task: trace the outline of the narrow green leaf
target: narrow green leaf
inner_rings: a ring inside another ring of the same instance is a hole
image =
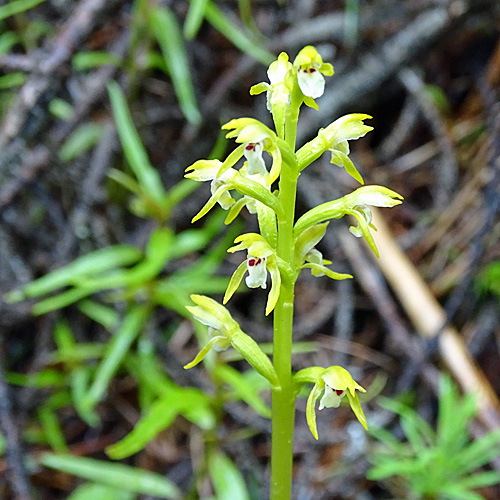
[[[210,477],[215,490],[217,500],[249,500],[249,495],[245,485],[244,479],[235,464],[224,454],[218,450],[210,454],[208,462]]]
[[[78,309],[94,321],[102,325],[109,331],[113,331],[118,323],[119,319],[119,314],[112,308],[89,299],[78,302]]]
[[[132,500],[136,499],[136,493],[125,491],[125,490],[100,484],[90,483],[84,483],[76,488],[67,499],[68,500]]]
[[[46,0],[14,0],[0,7],[0,21],[9,17],[13,15],[21,13],[32,8]]]
[[[75,130],[64,143],[59,152],[59,157],[63,162],[67,162],[71,161],[77,157],[95,146],[99,141],[102,136],[103,130],[103,126],[91,123],[87,123],[79,126]]]
[[[64,100],[59,98],[54,98],[49,104],[49,110],[52,115],[64,121],[68,121],[72,119],[74,115],[74,109],[68,102]]]
[[[128,287],[140,286],[145,284],[158,275],[165,265],[172,257],[172,253],[176,247],[175,239],[172,230],[164,228],[159,228],[152,233],[146,249],[146,255],[144,260],[136,265],[132,268],[111,274],[107,276],[85,279],[81,284],[87,289],[91,289],[94,291],[116,288],[125,286]]]
[[[53,409],[49,407],[45,406],[39,410],[38,415],[39,420],[44,430],[47,441],[53,450],[58,453],[64,453],[68,451],[68,449],[60,423]]]
[[[267,66],[276,59],[275,55],[263,48],[253,41],[250,38],[241,27],[234,24],[212,1],[208,0],[205,10],[206,19],[223,35],[228,39],[240,50],[263,64]]]
[[[0,90],[4,90],[23,85],[26,79],[26,74],[19,72],[14,72],[4,76],[0,76]]]
[[[100,249],[80,257],[76,259],[67,265],[44,276],[34,281],[19,289],[13,291],[7,294],[6,299],[11,302],[17,302],[32,297],[36,297],[51,292],[76,281],[81,276],[101,273],[122,266],[130,265],[138,260],[141,256],[140,251],[135,247],[131,245],[116,245]]]
[[[105,65],[110,65],[118,67],[121,65],[121,58],[108,52],[100,51],[87,52],[81,51],[76,53],[72,60],[72,65],[77,71],[81,71]]]
[[[221,364],[216,367],[215,373],[226,383],[234,389],[236,397],[244,401],[260,415],[266,418],[271,418],[271,413],[270,408],[266,405],[258,393],[269,388],[267,380],[263,377],[253,371],[248,371],[243,374],[228,365]]]
[[[106,392],[110,381],[118,369],[124,357],[139,334],[147,319],[149,314],[149,306],[133,306],[126,315],[121,326],[108,345],[106,354],[99,365],[96,371],[95,377],[88,392],[85,396],[81,403],[81,407],[87,410],[91,410],[100,400]]]
[[[156,401],[152,406],[145,416],[141,418],[132,431],[120,441],[106,448],[106,452],[109,457],[115,460],[125,458],[134,454],[142,449],[162,431],[170,426],[178,414],[180,410],[178,402],[175,397],[174,392]]]
[[[93,410],[81,405],[88,390],[88,387],[91,375],[91,367],[83,366],[76,369],[71,374],[70,381],[72,401],[79,416],[91,427],[97,426],[99,422],[99,417]]]
[[[111,463],[92,459],[67,455],[57,455],[49,453],[45,453],[40,458],[41,465],[74,475],[85,479],[117,488],[146,495],[152,495],[160,498],[173,499],[179,498],[181,493],[175,484],[159,474],[120,464]]]
[[[175,16],[168,7],[158,7],[153,10],[150,17],[150,22],[154,35],[157,40],[161,50],[173,84],[180,106],[187,120],[194,125],[201,123],[202,118],[197,106],[192,80],[189,68],[187,55],[179,25]]]
[[[186,39],[190,40],[194,38],[197,34],[202,23],[205,15],[205,10],[208,0],[190,0],[190,4],[188,12],[184,24],[183,33]]]
[[[10,51],[12,47],[18,43],[20,39],[18,35],[13,31],[10,31],[0,34],[0,55],[6,54]]]
[[[75,288],[62,293],[53,297],[50,297],[39,302],[33,306],[32,311],[33,315],[40,315],[66,307],[86,297],[94,291],[88,288]]]
[[[165,196],[165,192],[158,173],[151,165],[145,150],[135,127],[123,94],[119,86],[116,82],[111,82],[108,86],[108,91],[110,98],[120,140],[126,157],[130,166],[142,187],[144,192],[151,196],[158,203],[162,203]]]

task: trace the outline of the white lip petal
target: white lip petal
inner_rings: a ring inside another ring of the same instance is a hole
[[[341,401],[345,394],[345,390],[338,394],[337,390],[336,390],[327,385],[326,384],[324,395],[320,401],[319,410],[321,410],[324,408],[339,408]]]
[[[323,95],[325,86],[325,80],[322,74],[317,70],[312,68],[310,69],[299,69],[297,74],[298,82],[300,88],[302,92],[305,96],[310,97],[314,99],[319,97]]]
[[[257,257],[248,255],[247,261],[247,265],[248,275],[245,279],[246,284],[250,288],[256,288],[260,287],[265,289],[267,285],[267,278],[266,257]]]
[[[255,142],[246,144],[244,150],[244,155],[248,162],[247,174],[252,175],[258,174],[263,175],[267,172],[266,171],[265,163],[262,156],[263,150],[263,146],[261,142]]]

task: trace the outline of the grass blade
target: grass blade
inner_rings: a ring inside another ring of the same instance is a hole
[[[145,306],[136,306],[131,308],[125,317],[121,326],[109,344],[105,355],[97,369],[93,382],[88,392],[81,403],[82,410],[89,411],[97,404],[107,390],[110,380],[113,377],[134,340],[136,339],[148,317],[149,313],[149,307]]]
[[[202,118],[197,106],[195,95],[189,68],[188,60],[184,43],[179,25],[175,16],[170,9],[166,7],[153,9],[150,19],[152,30],[159,45],[169,72],[180,106],[187,120],[194,125],[201,123]]]
[[[78,476],[85,479],[117,488],[146,495],[150,495],[165,499],[175,499],[180,497],[180,492],[176,485],[161,475],[125,465],[96,460],[89,458],[79,457],[68,455],[59,455],[46,453],[41,456],[40,463],[47,467]]]
[[[0,21],[9,17],[16,14],[21,13],[41,3],[46,0],[16,0],[10,2],[5,5],[0,7]]]
[[[124,96],[119,86],[115,81],[108,84],[108,90],[119,137],[126,157],[131,168],[142,187],[145,193],[149,194],[156,202],[160,203],[164,200],[165,192],[159,174],[150,163],[137,131],[134,125]]]
[[[276,57],[272,53],[261,47],[251,40],[240,27],[234,24],[219,8],[209,1],[207,4],[205,11],[206,18],[212,26],[227,38],[240,50],[263,64],[267,67]]]
[[[42,277],[34,281],[19,289],[12,291],[6,295],[6,299],[10,302],[18,302],[27,298],[36,297],[53,291],[73,283],[81,276],[90,275],[100,273],[122,266],[130,265],[138,260],[141,256],[141,252],[135,247],[131,245],[116,245],[98,250],[86,255],[79,257],[69,264]]]

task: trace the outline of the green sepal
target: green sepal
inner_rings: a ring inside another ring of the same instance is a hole
[[[353,217],[355,217],[358,222],[359,226],[359,230],[360,230],[367,243],[372,250],[379,259],[380,256],[376,244],[372,235],[370,231],[370,226],[362,215],[357,211],[348,211]],[[350,225],[349,231],[356,236],[357,236],[354,231],[355,227]]]
[[[361,184],[364,184],[364,180],[352,161],[346,154],[341,151],[334,149],[330,150],[332,156],[330,161],[331,163],[344,168],[348,174],[356,180]]]
[[[260,82],[260,83],[253,85],[250,89],[249,93],[252,95],[258,95],[264,92],[269,91],[271,90],[271,86],[267,83],[263,82]]]
[[[313,225],[318,224],[327,220],[340,218],[346,214],[350,214],[356,217],[357,219],[362,217],[361,213],[356,211],[356,207],[365,205],[369,206],[390,207],[400,204],[403,197],[397,193],[385,187],[374,185],[370,186],[362,186],[351,193],[339,199],[324,203],[310,210],[300,217],[294,226],[294,230],[297,237],[304,231]],[[368,231],[368,225],[366,222],[366,228]]]
[[[218,178],[226,171],[233,166],[242,158],[245,145],[241,144],[234,149],[228,156],[221,165],[217,173],[216,178]]]
[[[303,265],[302,264],[302,268],[308,268],[312,270],[312,274],[316,276],[317,275],[321,276],[325,275],[334,280],[339,280],[350,279],[354,277],[350,274],[338,273],[333,271],[325,266],[320,265],[315,263],[307,263]],[[318,273],[319,274],[315,274],[315,272]]]
[[[319,108],[317,104],[313,98],[312,97],[304,96],[303,101],[305,105],[313,109],[318,110],[319,110]]]
[[[225,220],[224,223],[225,225],[229,225],[239,214],[248,201],[248,198],[244,197],[243,197],[238,200],[232,206],[229,210]]]
[[[354,396],[349,390],[345,392],[349,402],[350,406],[358,420],[365,429],[368,430],[367,421],[361,406],[358,395],[354,391]]]
[[[190,363],[184,365],[183,369],[189,369],[195,366],[201,362],[206,356],[212,348],[218,343],[223,344],[223,347],[228,347],[230,344],[228,340],[225,336],[218,335],[211,338],[208,343],[207,343]]]
[[[306,410],[306,418],[308,426],[312,434],[317,441],[319,437],[317,429],[316,416],[315,408],[316,402],[319,398],[324,390],[325,383],[320,379],[318,379],[310,393],[307,401]]]
[[[225,293],[223,300],[223,304],[227,303],[238,288],[240,284],[247,269],[247,263],[245,259],[238,267],[233,274],[231,278]]]
[[[268,297],[265,314],[268,315],[273,311],[275,307],[279,297],[281,288],[281,275],[276,263],[268,263],[268,270],[271,276],[272,285]]]
[[[218,188],[216,190],[199,212],[195,215],[191,221],[193,223],[200,219],[210,211],[225,192],[230,190],[231,186],[223,184]]]

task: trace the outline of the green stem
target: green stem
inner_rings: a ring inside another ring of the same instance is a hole
[[[280,388],[273,391],[272,400],[272,445],[271,468],[271,500],[290,500],[291,492],[293,457],[293,440],[295,409],[295,398],[291,366],[294,280],[283,279],[281,287],[280,296],[274,312],[274,336],[273,357],[274,365],[280,384]],[[280,183],[280,198],[283,208],[283,217],[278,217],[278,256],[293,267],[294,247],[293,222],[294,222],[297,175],[286,165],[282,172]],[[288,135],[287,140],[292,140],[292,136]],[[295,142],[295,133],[292,141]]]

